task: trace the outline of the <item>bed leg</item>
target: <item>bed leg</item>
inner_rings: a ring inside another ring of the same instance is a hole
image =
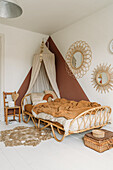
[[[33,117],[31,117],[32,120],[35,126],[36,129],[37,127]]]
[[[27,120],[27,122],[24,117],[25,115],[26,114],[22,113],[23,122],[26,123],[28,123],[30,120],[30,115]]]
[[[41,130],[45,129],[46,127],[50,126],[49,122],[48,124],[41,128]]]
[[[60,140],[56,137],[56,135],[54,131],[53,125],[51,125],[52,132],[54,137],[56,141],[60,142],[64,140],[63,139],[65,138],[65,132],[64,134]]]
[[[38,128],[40,128],[40,119],[38,119]]]
[[[59,130],[61,129],[57,128],[58,133],[61,135],[62,135],[66,132]]]

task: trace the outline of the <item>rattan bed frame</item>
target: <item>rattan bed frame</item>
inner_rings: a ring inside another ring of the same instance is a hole
[[[21,102],[22,112],[22,117],[24,122],[27,123],[31,120],[30,119],[32,120],[36,128],[40,128],[40,124],[41,122],[44,123],[44,127],[41,128],[41,130],[48,127],[51,127],[52,132],[55,139],[59,142],[61,142],[65,137],[65,136],[71,135],[69,134],[79,133],[90,130],[96,128],[100,128],[110,123],[109,120],[111,112],[111,108],[108,106],[102,106],[90,109],[84,112],[79,115],[74,119],[71,121],[69,129],[70,129],[71,125],[73,124],[75,120],[77,120],[77,124],[78,128],[76,131],[69,131],[67,135],[65,134],[65,130],[64,130],[63,126],[58,123],[49,121],[48,120],[40,119],[39,117],[38,122],[38,126],[36,123],[35,119],[38,119],[34,117],[33,114],[30,113],[24,110],[24,108],[25,104],[29,104],[28,101],[28,96],[30,99],[30,103],[31,101],[31,94],[26,94],[28,95],[24,96]],[[62,138],[60,139],[58,139],[55,133],[55,129],[61,136],[62,134]],[[78,120],[80,117],[84,118],[80,124]],[[86,127],[87,121],[91,121],[90,122],[89,128]],[[98,118],[99,119],[99,123],[98,127],[96,124]],[[26,115],[28,116],[26,121],[26,119],[25,119]],[[99,111],[99,116],[97,116],[97,114]],[[92,119],[91,116],[91,115],[94,115]],[[87,114],[87,119],[85,119],[86,117]],[[82,130],[81,127],[84,127]],[[94,114],[95,111],[95,116]],[[103,118],[103,122],[102,120]],[[93,126],[92,124],[93,122]]]

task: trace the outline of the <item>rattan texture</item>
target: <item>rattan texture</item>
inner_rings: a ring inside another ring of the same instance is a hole
[[[67,52],[66,57],[66,61],[69,67],[69,68],[66,65],[66,69],[70,76],[72,76],[72,74],[70,74],[69,70],[70,69],[75,76],[77,79],[78,77],[78,79],[83,77],[87,72],[88,71],[91,64],[92,56],[92,54],[90,46],[84,41],[80,40],[81,41],[77,41],[71,45]],[[75,53],[76,52],[81,52],[83,56],[83,61],[80,67],[79,68],[75,68],[75,70],[72,66],[72,58]]]

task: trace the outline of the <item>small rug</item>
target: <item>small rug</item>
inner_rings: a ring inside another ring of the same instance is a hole
[[[4,142],[5,146],[14,146],[25,145],[34,146],[38,145],[43,139],[43,141],[52,138],[51,133],[52,132],[48,129],[44,129],[40,131],[41,130],[34,128],[36,127],[30,127],[21,126],[14,128],[14,129],[2,131],[0,133],[1,137],[0,135],[0,142]]]

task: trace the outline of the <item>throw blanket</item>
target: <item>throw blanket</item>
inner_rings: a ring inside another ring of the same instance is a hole
[[[41,103],[36,105],[33,107],[33,111],[37,114],[41,113],[42,112],[49,114],[55,117],[63,117],[67,119],[73,119],[77,117],[77,116],[83,112],[92,108],[100,106],[101,105],[95,102],[93,102],[83,101],[83,100],[79,102],[66,100],[67,99],[57,99],[53,101],[49,103],[50,102],[45,103]]]

